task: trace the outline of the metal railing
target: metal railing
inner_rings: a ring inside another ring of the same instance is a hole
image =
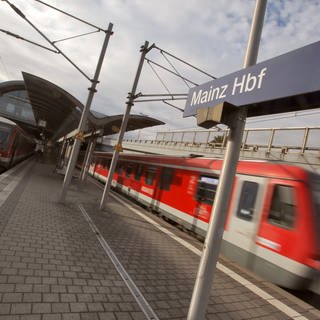
[[[291,127],[289,128],[262,128],[246,129],[244,133],[242,144],[242,150],[247,149],[251,149],[256,152],[260,149],[265,149],[268,154],[274,149],[278,149],[283,153],[288,153],[291,149],[303,155],[306,151],[320,151],[320,127]],[[155,140],[139,140],[140,142],[164,145],[187,146],[197,146],[201,148],[225,148],[226,144],[226,139],[228,134],[228,130],[196,130],[192,131],[177,131],[157,132]],[[130,139],[126,141],[139,141]]]
[[[290,127],[288,128],[262,128],[246,129],[243,137],[240,155],[241,159],[266,160],[271,161],[280,160],[306,167],[311,170],[320,172],[320,127]],[[223,157],[225,152],[228,130],[176,130],[178,131],[157,132],[155,139],[145,139],[141,138],[139,133],[139,139],[128,139],[123,140],[123,146],[124,150],[134,151],[148,153],[155,153],[171,155],[200,155],[212,157]],[[114,145],[116,141],[104,138],[104,142],[110,145]]]

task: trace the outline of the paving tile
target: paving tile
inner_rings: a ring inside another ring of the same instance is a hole
[[[60,302],[60,295],[57,293],[44,293],[43,296],[43,302]]]
[[[103,313],[99,313],[99,319],[102,320],[117,320],[115,314],[111,312],[105,312]]]
[[[99,316],[98,313],[90,312],[88,313],[82,313],[80,314],[81,320],[99,320]]]
[[[0,315],[0,320],[20,320],[20,317],[19,316],[11,315]]]
[[[7,303],[0,303],[0,315],[6,314],[10,314],[10,312],[11,304]]]
[[[61,302],[76,302],[76,295],[74,294],[69,294],[71,293],[67,294],[64,293],[60,294],[60,298]]]
[[[67,288],[67,292],[70,293],[81,293],[83,292],[82,287],[83,286],[69,286],[68,284]]]
[[[87,303],[88,311],[91,312],[100,312],[104,311],[104,308],[102,303],[96,302],[92,302],[94,303]]]
[[[50,284],[57,285],[58,283],[58,279],[55,277],[43,277],[42,280],[42,284],[48,284],[46,285]]]
[[[60,314],[43,314],[42,319],[43,320],[62,320],[62,315]]]
[[[31,315],[20,315],[19,320],[41,320],[41,315],[29,314]]]
[[[69,313],[65,314],[62,314],[62,320],[80,320],[80,314],[78,313]]]
[[[70,312],[70,307],[68,303],[53,303],[51,304],[52,312],[53,313],[66,313]]]
[[[50,313],[51,311],[51,304],[49,303],[33,303],[32,306],[32,312],[37,314],[38,313]]]
[[[14,314],[27,314],[31,313],[31,309],[32,305],[31,303],[13,303],[11,306],[11,313]]]
[[[46,284],[35,284],[33,287],[33,291],[36,292],[42,293],[46,293],[50,292],[50,286]]]
[[[10,284],[6,283],[4,284],[0,284],[0,292],[4,293],[9,292],[13,292],[15,287],[14,284]]]
[[[131,313],[123,312],[115,312],[116,319],[119,320],[132,320],[132,318],[130,314]]]
[[[2,298],[2,302],[7,303],[5,302],[10,302],[14,303],[15,302],[21,302],[22,300],[22,295],[23,297],[22,293],[4,293]]]
[[[42,295],[39,293],[24,293],[23,296],[23,302],[41,302],[42,300]]]
[[[71,312],[86,312],[87,310],[87,305],[84,303],[80,303],[80,302],[78,303],[70,303],[70,306]]]
[[[87,184],[84,189],[79,188],[76,181],[72,181],[65,205],[58,203],[57,199],[62,183],[61,176],[52,173],[52,168],[45,164],[38,164],[32,170],[32,174],[24,179],[5,206],[0,208],[0,217],[4,210],[7,215],[5,228],[0,218],[0,320],[85,320],[121,319],[140,320],[145,317],[136,301],[109,259],[83,217],[77,205],[81,201],[106,240],[160,319],[185,319],[187,314],[199,261],[198,257],[156,229],[111,198],[107,210],[102,213],[96,207],[101,194],[93,184]],[[221,272],[217,272],[214,280],[206,316],[208,320],[225,319],[286,319],[285,315],[266,302],[262,300]],[[199,248],[203,246],[194,239],[167,225],[165,226]],[[161,224],[165,223],[150,213],[144,213]],[[306,309],[306,318],[312,320],[312,313]],[[237,268],[229,262],[228,267]],[[253,276],[251,281],[258,281]]]

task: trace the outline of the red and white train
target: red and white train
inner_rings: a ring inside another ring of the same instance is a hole
[[[251,161],[239,161],[230,204],[221,250],[224,255],[271,281],[281,286],[294,289],[306,288],[318,281],[320,272],[320,176],[299,167],[286,164]],[[122,154],[113,177],[113,186],[154,210],[199,235],[205,236],[219,179],[222,161],[217,159],[158,156],[152,155]],[[105,181],[113,154],[95,152],[89,172],[100,180]]]
[[[5,170],[13,166],[17,163],[23,160],[29,156],[33,154],[34,150],[35,144],[34,140],[27,135],[22,129],[13,122],[7,119],[0,117],[0,172]]]

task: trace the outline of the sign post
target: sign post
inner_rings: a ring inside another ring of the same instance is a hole
[[[231,105],[231,117],[228,121],[230,128],[227,145],[226,154],[223,165],[216,196],[207,234],[204,245],[195,285],[190,305],[187,320],[200,320],[204,319],[215,269],[218,257],[230,199],[234,177],[239,156],[242,139],[247,113],[246,108],[234,109]],[[256,61],[266,6],[266,0],[257,0],[252,23],[244,65],[245,68],[257,62]],[[205,117],[205,121],[211,120]],[[212,119],[213,123],[216,120]]]

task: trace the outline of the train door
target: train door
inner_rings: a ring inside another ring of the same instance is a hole
[[[139,199],[139,195],[141,191],[141,186],[142,182],[141,182],[143,174],[144,169],[144,165],[140,163],[136,163],[134,167],[133,174],[131,180],[131,191],[130,193],[133,198],[138,201]]]
[[[255,243],[257,230],[263,207],[263,200],[265,192],[265,187],[264,178],[259,177],[239,176],[237,178],[236,187],[233,194],[233,199],[231,209],[231,215],[229,218],[224,238],[226,240],[225,247],[228,256],[238,261],[243,265],[249,267],[252,261],[256,245]]]
[[[304,196],[304,190],[303,186],[299,181],[291,180],[272,179],[269,185],[268,196],[266,200],[265,214],[262,219],[257,241],[260,245],[284,256],[298,259],[305,239],[308,235],[308,229],[306,228],[300,229],[306,223],[302,220],[308,217],[302,213],[309,204],[308,203],[304,203],[308,198]]]
[[[161,204],[165,204],[164,203],[168,204],[168,200],[171,200],[170,191],[174,175],[174,168],[166,167],[159,167],[158,177],[156,178],[157,182],[155,186],[152,203],[152,209],[158,211],[160,211]]]
[[[264,212],[261,221],[260,227],[257,234],[257,260],[254,266],[253,270],[263,277],[279,285],[291,288],[297,288],[306,285],[305,279],[310,276],[309,272],[302,265],[307,261],[311,260],[304,260],[312,250],[312,243],[310,240],[311,231],[309,227],[310,201],[310,197],[306,196],[306,186],[301,181],[293,180],[270,179],[265,203]]]
[[[145,204],[150,206],[153,207],[154,199],[153,201],[154,195],[154,191],[156,187],[158,176],[158,167],[154,165],[146,165],[144,170],[144,174],[141,179],[142,182],[141,187],[141,194],[142,200]]]

